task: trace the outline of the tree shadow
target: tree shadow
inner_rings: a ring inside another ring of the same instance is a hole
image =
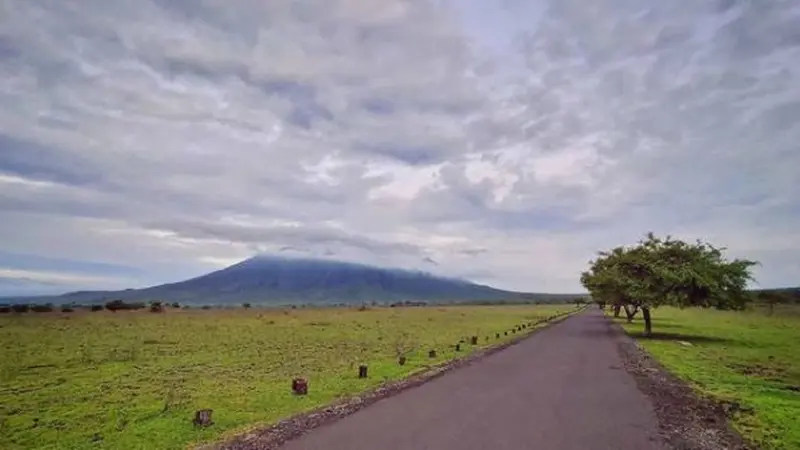
[[[628,334],[635,339],[657,341],[682,341],[699,344],[702,343],[735,343],[735,340],[710,336],[683,334],[684,333],[667,332],[655,331],[649,336],[645,336],[644,331],[633,331]]]

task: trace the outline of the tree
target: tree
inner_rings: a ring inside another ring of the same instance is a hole
[[[38,313],[46,312],[50,312],[54,311],[54,306],[51,302],[46,304],[35,304],[30,307],[30,310],[34,312],[40,312]]]
[[[245,309],[250,309],[251,307],[251,303],[243,303],[242,306]]]
[[[30,309],[30,305],[26,304],[14,304],[12,305],[11,306],[11,310],[16,313],[25,313],[29,311]]]
[[[110,311],[115,312],[119,310],[125,309],[125,302],[121,300],[113,300],[111,301],[110,301],[105,304],[105,308],[109,310]]]
[[[639,306],[638,305],[628,304],[624,304],[623,307],[625,311],[628,323],[631,323],[635,317],[639,310]]]
[[[665,304],[680,307],[714,307],[720,309],[743,309],[751,298],[746,289],[747,282],[752,280],[751,269],[757,262],[741,259],[727,260],[723,254],[724,248],[718,248],[699,240],[692,245],[668,236],[663,239],[649,233],[635,245],[617,247],[609,251],[598,252],[598,258],[590,262],[590,269],[582,273],[581,282],[594,298],[609,303],[616,308],[625,306],[626,313],[631,322],[637,311],[641,309],[645,325],[645,334],[649,336],[652,332],[651,309]]]
[[[103,306],[110,311],[115,312],[121,310],[134,310],[146,308],[144,303],[126,303],[125,301],[117,299],[119,300],[113,300],[108,302]]]
[[[594,303],[597,304],[598,308],[605,311],[606,303],[604,300],[600,299],[593,299]]]
[[[766,304],[768,308],[768,315],[774,314],[774,309],[776,304],[785,304],[800,303],[800,288],[784,288],[782,289],[770,289],[753,291],[752,293],[753,301],[760,304]]]

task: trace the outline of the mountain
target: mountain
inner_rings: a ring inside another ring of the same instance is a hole
[[[118,299],[136,301],[159,300],[163,301],[208,304],[239,304],[243,302],[279,304],[314,304],[413,301],[423,301],[435,303],[516,300],[537,300],[536,294],[524,294],[502,290],[457,279],[445,278],[421,272],[381,268],[359,264],[315,259],[295,259],[265,256],[256,256],[232,266],[189,280],[146,288],[121,291],[91,291],[75,292],[58,297],[57,302],[89,303]],[[572,298],[575,296],[555,295],[547,298]]]

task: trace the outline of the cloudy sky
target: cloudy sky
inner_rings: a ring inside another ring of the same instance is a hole
[[[437,0],[0,0],[0,293],[56,292],[81,288],[137,287],[195,276],[261,252],[322,257],[425,270],[513,289],[556,292],[579,292],[579,273],[597,250],[638,240],[648,230],[728,246],[730,256],[759,259],[758,280],[762,287],[800,285],[800,5],[796,1],[696,0]]]

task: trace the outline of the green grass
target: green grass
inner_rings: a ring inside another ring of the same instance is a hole
[[[479,335],[479,348],[513,338],[502,333],[516,325],[570,310],[573,306],[476,306],[408,308],[277,310],[169,310],[161,315],[147,312],[94,312],[10,315],[0,316],[0,448],[7,450],[35,448],[103,449],[176,449],[234,434],[250,427],[272,423],[280,419],[368,389],[386,381],[400,379],[425,368],[475,351],[475,347],[463,344],[464,351],[456,353],[453,345],[466,336]],[[214,426],[197,430],[190,424],[195,409],[213,408]],[[290,394],[291,378],[302,375],[309,379],[309,396],[299,397]],[[397,365],[397,346],[411,349],[406,366]],[[357,379],[357,365],[369,364],[369,379]],[[438,358],[428,359],[428,349],[437,349]]]
[[[745,312],[731,312],[697,309],[659,308],[653,311],[653,339],[641,338],[643,326],[639,315],[633,324],[625,324],[623,319],[618,319],[627,331],[638,339],[640,343],[670,371],[688,382],[699,391],[721,400],[736,401],[753,411],[737,414],[732,420],[734,427],[747,438],[766,449],[800,449],[800,392],[792,391],[788,387],[800,387],[800,308],[776,307],[773,315],[767,315],[764,309]],[[687,346],[680,341],[689,342],[692,346]]]

